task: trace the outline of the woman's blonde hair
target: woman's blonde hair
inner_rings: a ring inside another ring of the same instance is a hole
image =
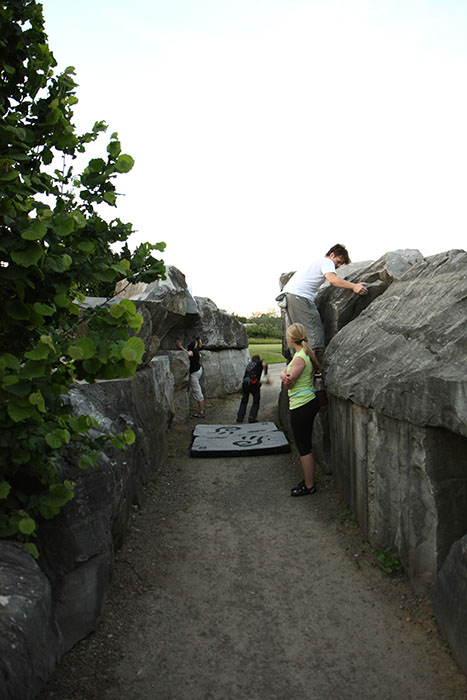
[[[292,323],[287,329],[286,334],[290,340],[292,342],[302,347],[307,355],[310,357],[315,372],[320,372],[320,366],[315,354],[308,344],[308,340],[304,326],[299,323]]]

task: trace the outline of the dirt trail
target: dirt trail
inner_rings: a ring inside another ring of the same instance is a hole
[[[113,585],[99,629],[67,655],[39,699],[82,700],[328,700],[467,700],[467,678],[459,672],[439,637],[428,603],[412,594],[403,575],[392,579],[375,567],[372,551],[362,540],[353,519],[343,510],[330,477],[320,476],[318,495],[294,499],[288,494],[300,477],[297,454],[223,459],[192,459],[188,456],[191,431],[198,419],[192,419],[189,426],[174,426],[170,432],[171,449],[168,462],[151,487],[144,508],[133,514],[131,531],[116,561]],[[263,386],[259,420],[275,420],[281,366],[274,366],[272,384]],[[234,422],[239,396],[207,402],[207,423]]]

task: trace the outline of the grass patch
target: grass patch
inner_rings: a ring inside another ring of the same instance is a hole
[[[272,339],[254,339],[254,343],[249,344],[250,357],[257,354],[269,364],[285,363],[285,359],[282,355],[282,342]]]

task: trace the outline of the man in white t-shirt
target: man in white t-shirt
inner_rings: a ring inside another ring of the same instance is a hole
[[[337,244],[327,252],[325,256],[297,270],[287,283],[282,290],[287,295],[287,325],[298,322],[304,325],[311,349],[320,349],[318,353],[318,360],[322,354],[324,346],[324,331],[319,313],[315,301],[320,286],[326,280],[333,286],[352,290],[356,294],[363,295],[367,293],[365,283],[353,283],[337,276],[335,270],[339,267],[350,262],[349,254],[344,246]]]

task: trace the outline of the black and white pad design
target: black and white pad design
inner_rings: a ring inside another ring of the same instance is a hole
[[[272,422],[259,422],[251,424],[215,425],[198,424],[193,431],[193,440],[190,453],[192,457],[220,457],[262,455],[290,452],[290,446],[284,433]]]

